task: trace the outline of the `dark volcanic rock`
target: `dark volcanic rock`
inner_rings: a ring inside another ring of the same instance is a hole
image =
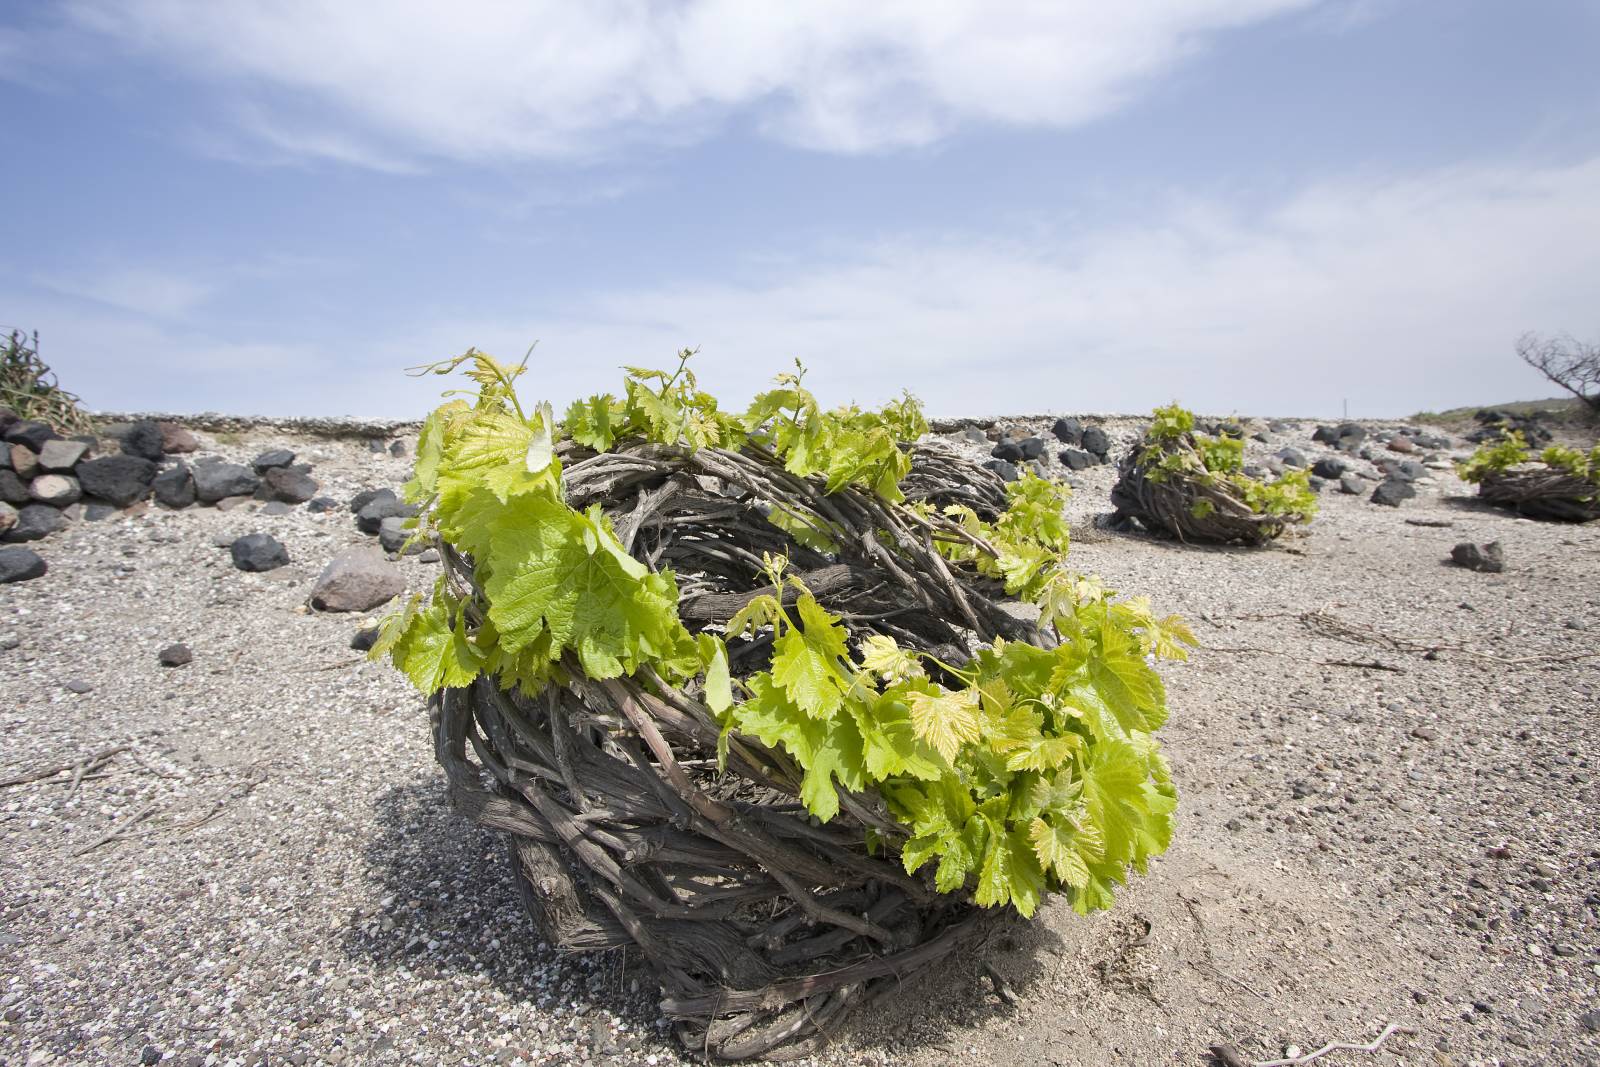
[[[1373,503],[1393,507],[1399,507],[1403,501],[1416,497],[1417,492],[1414,486],[1408,481],[1390,477],[1378,485],[1370,498]]]
[[[1340,492],[1349,495],[1360,495],[1366,491],[1366,483],[1360,477],[1352,473],[1346,473],[1339,478]]]
[[[263,477],[263,484],[272,499],[292,504],[303,503],[315,496],[319,487],[317,482],[304,472],[286,467],[268,468]]]
[[[1109,452],[1111,445],[1110,439],[1104,428],[1092,426],[1084,429],[1081,439],[1082,448],[1086,451],[1100,457],[1105,457]]]
[[[312,513],[323,513],[336,510],[341,506],[335,498],[324,496],[318,496],[310,500],[307,505],[307,510]]]
[[[399,500],[393,489],[387,488],[366,489],[359,492],[352,498],[349,506],[351,513],[358,513],[369,504],[380,499],[388,499]]]
[[[1489,573],[1501,573],[1504,569],[1504,556],[1501,544],[1496,541],[1480,546],[1470,542],[1463,542],[1454,546],[1451,553],[1451,558],[1454,563],[1474,571]]]
[[[257,474],[264,474],[269,470],[277,468],[285,468],[293,464],[296,457],[295,452],[285,449],[274,449],[259,454],[252,462],[251,466]]]
[[[97,458],[81,462],[75,470],[82,488],[86,494],[120,507],[125,507],[144,497],[149,491],[157,471],[156,465],[149,460],[135,455],[116,455]]]
[[[1096,457],[1079,449],[1070,448],[1060,451],[1058,458],[1063,465],[1074,471],[1081,471],[1097,464]]]
[[[1008,438],[1003,438],[991,449],[991,456],[996,459],[1014,464],[1020,462],[1023,458],[1023,451],[1021,445]]]
[[[25,445],[36,453],[41,449],[45,441],[57,439],[60,435],[46,423],[29,420],[14,422],[4,433],[4,440],[9,443]]]
[[[1338,479],[1349,470],[1349,465],[1343,460],[1332,457],[1326,457],[1316,461],[1312,467],[1312,474],[1317,477],[1330,480]]]
[[[251,572],[265,572],[290,563],[286,549],[278,540],[267,534],[253,533],[238,538],[231,544],[230,549],[234,565],[241,570]]]
[[[1286,467],[1303,468],[1308,465],[1307,457],[1298,449],[1291,447],[1285,447],[1276,453],[1276,458],[1280,459]]]
[[[203,503],[214,504],[230,497],[243,496],[247,497],[254,493],[260,484],[259,479],[250,469],[239,464],[226,463],[198,464],[192,469],[198,500]]]
[[[399,552],[413,533],[405,525],[407,519],[399,516],[392,516],[382,520],[378,533],[380,544],[385,552]],[[411,554],[421,551],[422,545],[418,543],[412,547]]]
[[[0,502],[16,506],[20,506],[29,502],[30,498],[27,484],[14,472],[8,469],[0,469]]]
[[[180,461],[172,467],[164,471],[154,479],[153,488],[156,501],[163,506],[174,509],[180,509],[192,505],[198,497],[192,473],[188,465]]]
[[[364,652],[370,651],[379,636],[379,628],[375,626],[368,626],[357,630],[350,640],[349,647],[353,650]]]
[[[1030,436],[1018,442],[1024,460],[1037,460],[1042,458],[1046,451],[1046,442],[1041,438],[1034,436]]]
[[[140,420],[133,423],[122,437],[120,443],[123,453],[158,462],[164,455],[163,437],[159,425],[151,420]]]
[[[193,654],[191,650],[186,644],[177,643],[164,647],[158,654],[158,660],[161,665],[167,667],[176,667],[188,664],[193,661]]]
[[[335,612],[368,611],[383,604],[404,591],[405,583],[402,573],[376,549],[368,547],[352,549],[341,553],[330,561],[319,576],[310,598],[311,606],[317,610]]]
[[[1052,428],[1052,433],[1061,443],[1072,446],[1079,446],[1082,440],[1083,427],[1080,421],[1074,418],[1063,417],[1057,419]]]
[[[43,559],[30,549],[19,547],[0,547],[0,584],[26,581],[42,577],[47,571],[47,565]]]
[[[31,504],[18,509],[16,522],[4,535],[3,540],[14,543],[38,540],[67,527],[67,520],[58,509],[42,504]]]
[[[981,464],[987,469],[995,473],[1007,482],[1016,482],[1020,476],[1018,470],[1011,462],[1001,459],[991,459]]]
[[[378,534],[383,520],[394,516],[407,517],[416,514],[418,508],[401,502],[392,492],[385,496],[381,496],[364,506],[356,515],[356,525],[361,531],[370,535]]]

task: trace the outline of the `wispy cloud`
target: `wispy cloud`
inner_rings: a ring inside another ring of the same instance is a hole
[[[693,277],[608,292],[512,318],[467,311],[464,292],[395,319],[389,336],[301,336],[289,328],[266,345],[223,320],[203,315],[166,323],[112,309],[149,306],[151,295],[111,283],[82,287],[98,306],[0,293],[27,323],[51,323],[47,339],[64,382],[103,407],[157,406],[240,411],[416,415],[429,406],[441,383],[405,378],[401,368],[475,347],[513,356],[539,338],[529,388],[553,401],[615,388],[621,363],[665,364],[679,346],[699,346],[702,377],[720,396],[745,397],[799,355],[825,401],[879,402],[908,386],[940,414],[997,414],[1044,410],[1144,410],[1174,397],[1203,410],[1271,414],[1335,414],[1347,398],[1353,413],[1380,415],[1546,394],[1549,387],[1511,355],[1512,340],[1528,328],[1594,335],[1600,248],[1582,235],[1600,231],[1599,158],[1571,166],[1451,168],[1404,176],[1348,176],[1302,189],[1263,209],[1180,195],[1149,204],[1139,223],[1070,231],[1028,226],[1008,235],[914,235],[831,249],[824,259],[800,253],[753,258],[741,279]],[[127,353],[159,354],[160,376]],[[179,309],[193,296],[179,284],[165,303]]]
[[[1087,408],[1137,410],[1176,396],[1208,410],[1331,413],[1348,397],[1354,411],[1389,414],[1538,393],[1546,387],[1509,354],[1513,338],[1524,329],[1596,330],[1593,291],[1600,278],[1600,248],[1575,236],[1600,230],[1600,159],[1574,166],[1539,169],[1463,168],[1398,178],[1348,178],[1306,188],[1264,211],[1241,212],[1223,204],[1175,197],[1141,224],[1084,232],[1071,239],[907,239],[868,246],[824,264],[765,265],[751,282],[690,281],[603,296],[574,317],[498,330],[497,343],[542,336],[557,391],[595,386],[593,367],[668,355],[675,344],[701,344],[707,372],[737,390],[752,391],[766,374],[798,355],[817,369],[816,380],[836,399],[877,400],[908,384],[941,413]]]
[[[91,301],[136,314],[172,319],[189,315],[218,290],[217,282],[146,266],[127,265],[81,275],[47,274],[34,276],[33,282],[62,295]]]
[[[136,54],[217,84],[254,119],[249,125],[277,150],[359,164],[416,157],[460,159],[593,156],[626,141],[697,137],[740,115],[781,141],[830,152],[871,152],[934,142],[971,123],[1067,128],[1105,115],[1219,33],[1313,5],[1317,0],[1150,0],[1132,5],[1094,2],[1012,3],[827,0],[804,4],[753,4],[738,0],[693,0],[665,5],[626,0],[573,4],[549,0],[441,5],[423,0],[289,0],[269,5],[240,0],[75,0],[67,9],[75,23]]]

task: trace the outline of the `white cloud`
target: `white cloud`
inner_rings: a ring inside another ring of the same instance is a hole
[[[930,143],[971,122],[1066,127],[1101,117],[1218,33],[1312,5],[1318,0],[1144,0],[1130,5],[1081,0],[982,3],[977,0],[822,0],[796,5],[713,0],[654,3],[643,0],[495,0],[442,4],[426,0],[77,0],[69,8],[75,21],[133,51],[229,87],[239,107],[262,109],[253,124],[278,149],[354,162],[413,154],[460,158],[590,155],[631,138],[692,138],[747,112],[770,137],[827,151],[863,152]]]
[[[1593,296],[1600,278],[1600,175],[1599,158],[1570,166],[1450,169],[1403,177],[1347,177],[1306,188],[1261,212],[1181,197],[1148,206],[1140,223],[1053,237],[1033,228],[1008,238],[955,234],[882,241],[837,251],[824,261],[795,256],[754,260],[740,280],[701,278],[608,292],[511,319],[419,311],[387,337],[291,334],[262,341],[245,327],[199,315],[169,323],[113,312],[112,305],[0,292],[17,323],[39,328],[62,381],[98,407],[313,414],[418,415],[434,402],[443,380],[405,378],[401,369],[476,347],[514,358],[537,338],[527,389],[557,402],[619,386],[621,364],[666,365],[680,346],[698,346],[701,378],[717,395],[738,403],[799,355],[824,401],[877,403],[908,387],[940,415],[1012,414],[1043,411],[1141,411],[1174,398],[1206,412],[1335,416],[1346,398],[1352,414],[1372,416],[1552,395],[1555,389],[1516,361],[1511,345],[1525,329],[1600,336]],[[470,298],[439,293],[439,306]]]
[[[215,282],[145,266],[118,266],[100,272],[78,275],[42,275],[35,278],[37,284],[61,294],[107,305],[125,311],[162,318],[178,318],[191,313],[218,290]]]
[[[1173,397],[1214,412],[1334,414],[1348,398],[1352,413],[1397,415],[1421,409],[1547,395],[1553,389],[1514,359],[1512,340],[1525,329],[1600,332],[1592,295],[1600,281],[1600,247],[1582,235],[1600,232],[1600,160],[1552,169],[1455,169],[1398,179],[1347,179],[1306,189],[1262,214],[1241,215],[1217,204],[1175,200],[1140,225],[1102,230],[1060,243],[1042,239],[885,242],[827,264],[766,264],[751,283],[694,281],[606,295],[566,319],[461,331],[452,342],[517,351],[533,335],[544,339],[536,362],[555,397],[611,386],[616,363],[666,360],[676,344],[701,345],[703,372],[721,390],[747,393],[797,355],[814,368],[818,389],[832,400],[878,401],[908,386],[942,414],[988,414],[1046,410],[1142,410]]]

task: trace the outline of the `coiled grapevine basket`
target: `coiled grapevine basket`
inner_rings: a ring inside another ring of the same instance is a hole
[[[1291,472],[1270,487],[1245,475],[1239,468],[1242,446],[1238,441],[1196,434],[1191,414],[1175,406],[1156,411],[1156,420],[1146,438],[1123,458],[1110,497],[1120,519],[1133,518],[1148,530],[1186,542],[1261,545],[1280,537],[1291,526],[1308,522],[1316,505],[1302,472]],[[1266,503],[1251,494],[1263,490]]]
[[[1600,486],[1589,480],[1560,469],[1541,465],[1484,472],[1479,483],[1479,497],[1488,503],[1513,510],[1520,514],[1538,520],[1581,523],[1600,518]]]
[[[728,743],[725,774],[717,771],[719,723],[694,684],[678,689],[647,668],[637,676],[593,681],[571,663],[566,682],[531,698],[485,674],[466,687],[441,689],[431,700],[437,759],[447,772],[453,805],[483,825],[507,833],[521,894],[546,940],[565,950],[635,947],[653,966],[665,991],[663,1008],[686,1046],[719,1061],[804,1054],[847,1013],[914,971],[979,942],[1012,911],[975,906],[968,893],[936,893],[927,877],[908,876],[894,847],[865,848],[870,837],[895,846],[908,836],[875,793],[840,790],[840,814],[822,825],[797,801],[801,772],[787,754],[736,734]],[[576,510],[599,504],[626,550],[654,569],[671,567],[680,577],[679,615],[691,630],[725,623],[764,587],[763,553],[783,553],[817,599],[856,636],[879,633],[954,664],[964,661],[971,640],[1048,641],[1034,625],[1008,612],[998,583],[956,570],[935,549],[934,542],[872,493],[850,487],[830,493],[754,449],[677,449],[644,443],[596,455],[568,442],[560,447],[567,503]],[[998,478],[948,452],[921,444],[902,487],[910,500],[961,504],[992,520],[1007,504]],[[844,533],[828,556],[804,547],[766,519],[774,505]],[[447,580],[472,612],[486,603],[471,560],[440,540]],[[730,646],[733,674],[771,653],[759,639]]]

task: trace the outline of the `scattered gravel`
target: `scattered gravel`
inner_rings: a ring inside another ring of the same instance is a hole
[[[1189,619],[1205,647],[1167,673],[1173,717],[1163,733],[1182,796],[1177,840],[1110,912],[1083,919],[1058,903],[997,939],[986,954],[915,975],[813,1062],[858,1065],[1196,1063],[1218,1042],[1259,1060],[1337,1040],[1371,1040],[1389,1020],[1416,1028],[1371,1062],[1580,1064],[1600,1059],[1600,902],[1598,661],[1591,634],[1600,624],[1600,526],[1543,525],[1479,506],[1447,470],[1427,470],[1401,513],[1330,492],[1308,533],[1265,550],[1190,547],[1101,529],[1114,464],[1072,472],[1076,564]],[[562,957],[541,944],[510,882],[501,841],[448,811],[421,701],[392,670],[350,650],[372,619],[310,612],[305,603],[324,564],[350,548],[378,554],[342,508],[267,516],[249,500],[231,510],[147,508],[69,527],[36,546],[49,573],[0,592],[0,779],[65,763],[65,772],[0,789],[0,1062],[23,1064],[686,1064],[659,1021],[654,983],[627,953]],[[202,441],[238,463],[276,446],[306,455],[333,500],[405,480],[406,462],[362,443],[270,434]],[[290,563],[262,574],[236,570],[221,546],[266,529],[286,547]],[[1506,546],[1505,572],[1480,575],[1444,562],[1459,539]],[[1288,445],[1320,459],[1310,423],[1284,423],[1251,444],[1253,463]],[[410,592],[429,589],[438,569],[417,555],[387,562]],[[1138,435],[1136,420],[1081,419],[1106,434],[1113,461]],[[202,651],[187,668],[166,669],[158,657],[180,635]],[[1015,440],[1051,432],[1046,420],[1007,427]],[[1001,1000],[981,964],[992,965],[1016,1004]],[[1450,531],[1407,524],[1405,516],[1451,521]],[[951,436],[977,460],[993,448]]]

